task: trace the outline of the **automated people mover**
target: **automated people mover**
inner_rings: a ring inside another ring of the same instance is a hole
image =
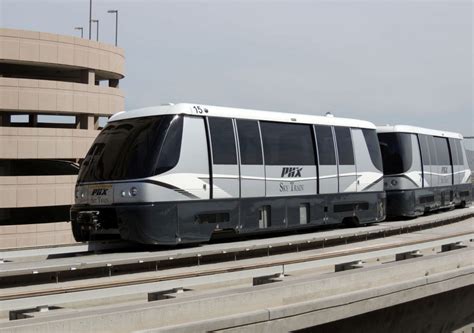
[[[226,231],[241,234],[305,228],[318,225],[343,223],[364,224],[383,220],[385,216],[382,163],[377,135],[373,124],[365,121],[331,117],[269,112],[187,104],[178,104],[122,112],[114,115],[96,139],[82,164],[77,183],[74,204],[71,210],[72,229],[76,240],[85,241],[99,233],[118,231],[123,239],[144,243],[168,245],[208,241],[213,234]]]
[[[412,217],[424,214],[426,212],[444,208],[463,207],[471,203],[471,173],[462,143],[463,136],[459,134],[403,125],[377,127],[381,150],[385,177],[384,184],[387,195],[387,216],[403,216]]]

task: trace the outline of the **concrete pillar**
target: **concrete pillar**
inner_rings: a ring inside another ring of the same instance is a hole
[[[119,80],[117,79],[110,79],[109,82],[109,87],[118,88],[119,88]]]
[[[99,128],[99,116],[94,116],[93,119],[93,128],[96,130],[100,129]]]
[[[85,114],[86,115],[80,115],[76,116],[76,127],[77,129],[90,130],[96,130],[98,127],[98,117],[97,117],[93,115],[89,115]]]
[[[95,75],[95,71],[93,70],[87,69],[85,70],[81,70],[81,83],[92,85],[94,85],[96,84]]]
[[[28,114],[28,120],[29,118],[28,125],[31,127],[37,127],[38,121],[38,115],[36,114]]]
[[[3,127],[10,126],[10,114],[4,113],[0,113],[0,126],[5,126]]]

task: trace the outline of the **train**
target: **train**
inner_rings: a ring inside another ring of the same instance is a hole
[[[384,186],[387,196],[386,215],[396,217],[416,217],[431,211],[460,207],[464,207],[472,203],[471,171],[467,160],[466,153],[462,145],[462,135],[455,133],[403,125],[379,126],[377,130],[383,161],[385,181]]]
[[[112,116],[91,147],[81,165],[75,190],[75,202],[70,211],[73,235],[77,241],[87,241],[105,233],[118,233],[122,239],[145,244],[172,245],[208,242],[215,235],[251,235],[287,230],[301,230],[323,225],[343,224],[357,226],[384,221],[387,213],[393,214],[398,191],[404,191],[405,180],[418,165],[399,174],[388,174],[382,162],[390,158],[383,147],[390,142],[378,140],[390,133],[388,128],[379,128],[367,121],[335,117],[330,114],[320,116],[251,110],[204,105],[180,103],[121,112]],[[418,201],[430,190],[437,201],[448,188],[422,182],[419,194],[414,194]],[[472,191],[459,184],[452,200],[456,205],[470,205],[470,200],[458,200],[465,191]],[[419,214],[418,205],[407,205],[402,213],[408,215]],[[437,163],[429,173],[421,171],[426,180],[437,172]],[[456,165],[456,175],[463,171]],[[399,125],[391,131],[403,130]],[[430,206],[444,208],[447,204]],[[461,181],[469,181],[464,174]],[[400,153],[409,153],[405,148]],[[409,190],[418,193],[415,188]]]

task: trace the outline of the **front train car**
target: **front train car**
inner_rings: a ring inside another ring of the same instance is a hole
[[[413,217],[421,215],[426,212],[444,208],[461,207],[471,204],[471,173],[462,143],[462,134],[434,130],[410,126],[397,125],[377,127],[384,168],[384,187],[387,194],[387,215]]]
[[[75,203],[71,209],[71,218],[73,234],[77,241],[85,241],[96,235],[120,232],[122,238],[133,239],[146,243],[151,242],[148,238],[149,228],[138,230],[134,227],[136,219],[146,222],[153,218],[163,218],[172,213],[164,209],[158,212],[153,202],[171,200],[178,196],[177,189],[154,180],[153,176],[160,175],[173,168],[178,164],[181,147],[183,128],[183,115],[167,113],[171,108],[163,106],[159,115],[146,109],[120,113],[113,116],[94,142],[83,162],[79,173],[75,191]],[[159,239],[164,244],[174,244],[175,226],[160,223],[160,235],[172,235],[172,239]],[[205,153],[199,151],[199,145],[195,154]]]
[[[309,228],[320,225],[347,223],[358,225],[382,221],[385,217],[385,195],[380,151],[375,126],[371,123],[359,120],[187,104],[177,104],[123,112],[113,116],[95,141],[82,164],[76,187],[75,203],[71,209],[72,230],[77,241],[85,241],[105,233],[118,233],[122,239],[148,244],[169,245],[206,242],[215,234],[229,234],[260,233]]]

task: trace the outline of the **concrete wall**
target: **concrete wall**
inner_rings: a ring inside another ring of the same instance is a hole
[[[41,32],[9,29],[2,28],[0,31],[0,60],[9,60],[20,61],[25,64],[32,62],[86,68],[108,72],[115,78],[122,78],[124,75],[124,53],[123,49],[106,44],[86,39]]]
[[[21,79],[0,77],[0,110],[16,112],[25,112],[32,111],[46,113],[83,114],[97,114],[109,116],[116,112],[124,109],[124,95],[119,89],[78,83],[44,80]]]
[[[121,48],[81,38],[31,31],[7,29],[0,29],[0,160],[39,159],[79,161],[84,157],[98,133],[99,117],[107,117],[124,109],[124,94],[119,88],[118,80],[124,77],[124,52]],[[74,202],[74,186],[77,175],[24,175],[20,176],[2,175],[0,166],[0,249],[20,247],[69,243],[73,241],[68,221],[67,206]],[[14,224],[13,216],[28,214],[49,208],[61,207],[62,220],[55,219],[53,223]],[[38,127],[38,115],[64,115],[77,117],[75,124],[42,124]],[[13,115],[28,115],[29,122],[25,124],[12,124]],[[100,85],[98,81],[105,81],[106,85]]]

